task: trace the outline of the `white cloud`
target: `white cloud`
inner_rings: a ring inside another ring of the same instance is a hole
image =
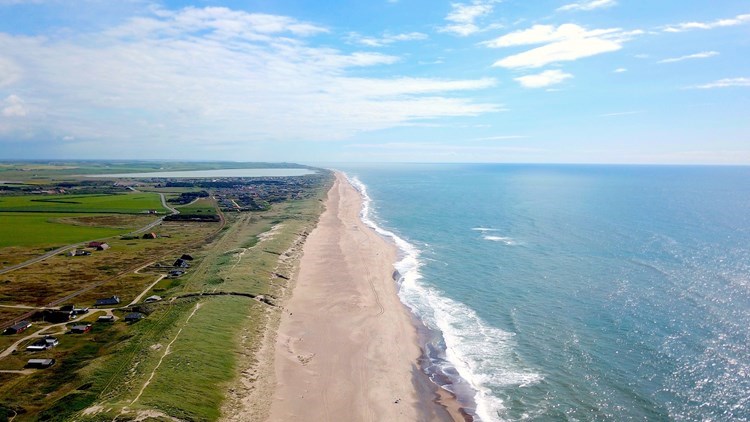
[[[669,58],[661,60],[657,63],[673,63],[682,61],[687,60],[696,59],[700,59],[713,57],[719,55],[719,53],[715,51],[705,51],[707,52],[702,52],[673,58]]]
[[[616,51],[622,48],[622,44],[635,36],[644,33],[640,30],[630,31],[624,31],[619,28],[589,30],[574,24],[564,24],[557,27],[550,25],[535,25],[528,29],[514,32],[483,43],[488,47],[497,48],[536,44],[547,44],[494,62],[493,67],[518,68],[534,68],[561,61],[571,61],[608,52]]]
[[[614,0],[590,0],[585,2],[577,3],[573,3],[567,4],[557,9],[559,11],[570,11],[577,10],[588,11],[603,8],[612,7],[618,3]]]
[[[484,141],[507,140],[525,139],[529,138],[529,136],[521,135],[500,135],[496,136],[493,136],[477,138],[473,139],[476,141]]]
[[[411,33],[392,34],[386,33],[379,37],[371,37],[363,36],[357,33],[350,33],[347,38],[350,42],[371,47],[383,47],[398,42],[421,40],[424,40],[428,38],[426,34],[418,32],[409,32]]]
[[[492,40],[481,43],[491,48],[497,48],[526,45],[538,44],[572,39],[597,37],[620,32],[619,28],[589,31],[579,25],[573,24],[564,24],[557,27],[550,25],[535,25],[528,29],[510,33]]]
[[[688,22],[667,26],[663,28],[663,32],[682,32],[697,29],[707,30],[722,27],[727,27],[750,23],[750,14],[742,14],[744,15],[739,15],[733,18],[721,19],[710,22]]]
[[[750,87],[750,78],[740,77],[738,78],[726,78],[722,79],[709,83],[690,87],[690,88],[701,89],[725,88],[728,87]]]
[[[627,69],[625,68],[617,68],[612,72],[617,73],[622,73],[627,72]]]
[[[116,143],[125,141],[132,147],[155,148],[179,141],[183,148],[212,148],[220,140],[227,145],[238,145],[253,141],[346,139],[360,132],[378,130],[449,116],[471,116],[503,110],[501,105],[471,100],[470,92],[494,86],[495,79],[451,80],[432,78],[398,78],[352,77],[349,73],[353,67],[386,66],[399,60],[397,56],[367,52],[347,52],[314,45],[309,37],[325,29],[284,16],[256,15],[221,8],[189,9],[178,11],[159,10],[150,16],[136,18],[105,32],[82,36],[26,37],[0,33],[1,65],[9,69],[8,63],[20,63],[24,77],[0,78],[34,108],[35,119],[6,119],[0,127],[0,140],[18,132],[45,139],[59,139],[70,135],[76,144]]]
[[[452,11],[444,18],[450,23],[438,29],[442,32],[446,32],[461,36],[467,36],[484,30],[476,23],[479,19],[488,15],[494,10],[494,5],[499,0],[475,0],[471,3],[451,3]]]
[[[600,117],[613,117],[629,115],[640,114],[647,112],[644,110],[637,110],[635,111],[615,112],[611,113],[601,114]]]
[[[571,61],[608,52],[616,51],[622,48],[620,43],[614,41],[596,38],[582,38],[556,42],[505,58],[495,62],[492,67],[519,68],[535,68],[544,66],[551,63],[566,61]]]
[[[10,95],[4,99],[1,104],[2,108],[1,114],[5,117],[25,117],[29,113],[24,101],[16,95]]]
[[[549,70],[536,74],[513,78],[524,87],[529,88],[542,88],[561,83],[568,79],[573,78],[573,74],[565,73],[559,70]]]
[[[21,70],[19,66],[14,62],[8,58],[0,56],[0,88],[8,86],[14,83],[20,79],[21,75]]]

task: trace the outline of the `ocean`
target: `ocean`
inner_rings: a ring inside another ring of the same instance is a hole
[[[424,367],[429,376],[453,391],[476,419],[484,421],[549,420],[591,421],[672,420],[750,421],[750,168],[744,167],[396,164],[339,166],[366,197],[363,219],[395,242],[402,252],[398,264],[400,297],[426,328],[425,347],[430,363]]]

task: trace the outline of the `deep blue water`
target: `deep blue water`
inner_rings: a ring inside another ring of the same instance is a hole
[[[750,420],[750,167],[589,166],[515,165],[381,165],[377,166],[339,166],[351,178],[362,182],[371,201],[369,216],[378,227],[394,233],[404,254],[397,266],[402,275],[401,297],[437,336],[431,340],[436,372],[460,375],[453,387],[481,420]]]

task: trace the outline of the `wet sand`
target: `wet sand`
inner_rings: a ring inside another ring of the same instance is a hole
[[[424,382],[424,377],[417,366],[421,353],[417,341],[417,332],[410,315],[397,296],[396,285],[392,278],[397,249],[361,222],[359,215],[363,199],[341,174],[337,174],[335,183],[328,195],[325,212],[305,243],[298,276],[292,295],[286,303],[277,335],[274,362],[275,386],[269,416],[269,421],[386,421],[452,420],[447,411],[435,402],[436,390]]]

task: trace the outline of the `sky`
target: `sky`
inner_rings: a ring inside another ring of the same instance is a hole
[[[602,0],[192,0],[0,0],[0,159],[148,159],[319,162],[440,162],[750,164],[750,1]]]

